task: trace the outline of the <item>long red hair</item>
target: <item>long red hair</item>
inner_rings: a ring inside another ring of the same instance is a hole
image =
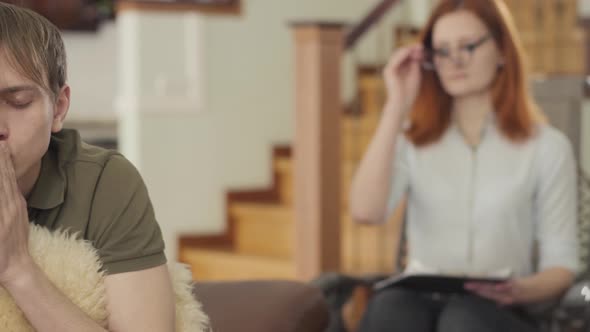
[[[503,55],[504,65],[498,72],[492,86],[492,99],[499,128],[504,135],[514,141],[522,141],[532,136],[536,124],[544,121],[544,117],[535,103],[529,91],[528,84],[528,77],[524,59],[524,51],[511,16],[505,4],[500,0],[439,0],[439,1],[421,34],[421,40],[425,47],[432,47],[432,40],[433,28],[438,19],[442,16],[457,10],[468,10],[474,13],[484,22]],[[410,116],[410,126],[406,132],[406,136],[417,146],[423,146],[436,141],[442,136],[451,123],[451,111],[452,97],[445,92],[435,71],[423,71],[421,86]]]

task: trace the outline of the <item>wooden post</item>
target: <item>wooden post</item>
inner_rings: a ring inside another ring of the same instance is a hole
[[[583,27],[585,36],[585,53],[584,57],[585,65],[585,74],[586,78],[585,91],[585,96],[590,98],[590,80],[589,82],[590,76],[590,5],[586,5],[587,7],[587,12],[581,12],[580,21],[580,25]]]
[[[341,189],[340,124],[342,111],[340,67],[344,43],[344,30],[342,24],[300,23],[293,26],[295,42],[296,105],[295,112],[294,166],[295,243],[295,260],[297,277],[306,280],[313,278],[326,271],[336,271],[340,270],[341,234]]]
[[[586,63],[585,67],[586,73],[585,71],[586,78],[585,91],[585,95],[586,97],[590,97],[590,18],[589,18],[585,20],[585,26],[584,24],[585,30],[585,63]]]
[[[241,14],[241,1],[237,0],[230,1],[226,1],[223,3],[219,3],[219,1],[203,1],[199,3],[195,1],[171,0],[155,0],[149,1],[127,0],[119,0],[117,3],[117,12],[127,10],[137,10],[163,12],[180,12],[195,11],[202,14],[225,15],[237,15]]]

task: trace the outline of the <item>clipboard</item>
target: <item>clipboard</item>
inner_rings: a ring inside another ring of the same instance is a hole
[[[406,275],[396,275],[375,283],[373,286],[373,291],[380,291],[392,287],[399,287],[418,291],[440,293],[451,293],[462,294],[470,292],[464,288],[465,283],[474,282],[479,282],[496,284],[506,282],[510,278],[488,277],[451,276],[447,275],[423,274],[408,274]]]

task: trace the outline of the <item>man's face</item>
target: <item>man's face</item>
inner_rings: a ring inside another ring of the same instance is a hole
[[[69,104],[69,88],[65,87],[61,92],[56,101],[48,92],[28,78],[18,72],[10,63],[3,49],[0,46],[0,139],[7,141],[18,181],[31,181],[27,177],[36,176],[42,158],[48,148],[51,133],[61,130],[62,123]],[[64,97],[67,97],[67,105],[63,111]]]

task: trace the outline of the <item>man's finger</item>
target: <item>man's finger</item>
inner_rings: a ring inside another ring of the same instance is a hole
[[[19,192],[18,189],[17,181],[13,163],[7,143],[4,141],[0,141],[0,187],[1,185],[0,192],[7,197],[12,197]]]
[[[0,141],[0,184],[1,188],[0,189],[4,195],[7,188],[6,178],[8,175],[8,168],[7,163],[10,158],[10,155],[6,144],[4,141]]]
[[[7,148],[5,142],[0,141],[0,223],[4,224],[6,222],[5,213],[8,213],[8,209],[10,206],[11,196],[10,184],[8,183],[8,179],[6,161],[9,157],[7,155]]]

